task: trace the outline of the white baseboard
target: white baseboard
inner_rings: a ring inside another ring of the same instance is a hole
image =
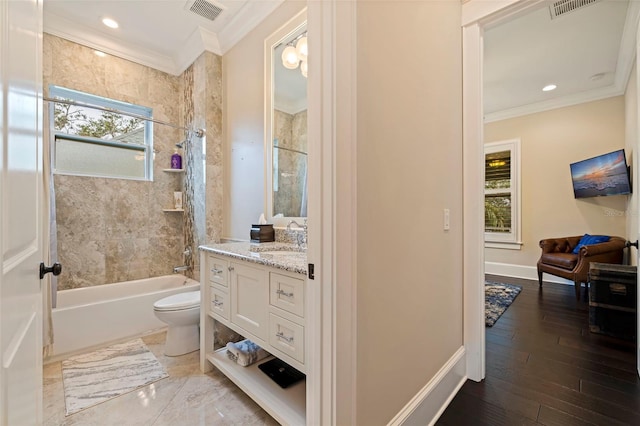
[[[533,280],[538,281],[537,271],[537,267],[531,266],[527,266],[494,262],[485,262],[485,273],[489,274]],[[546,273],[543,276],[543,280],[549,282],[571,285],[575,285],[572,281]]]
[[[436,422],[467,379],[465,371],[466,364],[464,347],[460,347],[456,352],[439,371],[403,408],[388,424],[388,426],[416,426],[432,425]]]

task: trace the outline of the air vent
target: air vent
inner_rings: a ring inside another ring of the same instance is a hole
[[[225,8],[223,5],[215,3],[210,1],[204,0],[189,0],[184,8],[198,15],[211,21],[215,20]]]
[[[554,19],[595,3],[601,0],[561,0],[553,3],[550,8],[551,19]]]

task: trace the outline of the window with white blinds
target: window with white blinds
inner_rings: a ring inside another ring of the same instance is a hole
[[[485,184],[484,188],[485,202],[484,218],[485,222],[485,247],[519,249],[521,245],[520,234],[520,139],[497,142],[485,144]]]

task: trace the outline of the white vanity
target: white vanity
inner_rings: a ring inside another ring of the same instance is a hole
[[[214,350],[214,319],[257,344],[268,352],[300,371],[306,373],[305,358],[306,254],[297,250],[295,246],[278,243],[226,243],[201,246],[201,319],[200,326],[201,368],[203,372],[210,371],[213,364],[281,424],[302,425],[306,423],[306,380],[283,389],[259,369],[258,365],[272,358],[267,358],[247,367],[241,366],[227,357],[226,348]]]

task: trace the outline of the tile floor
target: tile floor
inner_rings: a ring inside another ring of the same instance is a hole
[[[142,338],[145,343],[168,372],[169,377],[69,416],[65,417],[64,391],[62,382],[61,361],[44,365],[44,382],[43,397],[44,425],[115,425],[119,426],[142,425],[160,426],[165,425],[179,426],[204,425],[263,425],[274,426],[279,424],[234,384],[216,369],[204,375],[199,369],[199,351],[177,357],[168,357],[163,354],[164,343],[166,333],[162,332]]]

